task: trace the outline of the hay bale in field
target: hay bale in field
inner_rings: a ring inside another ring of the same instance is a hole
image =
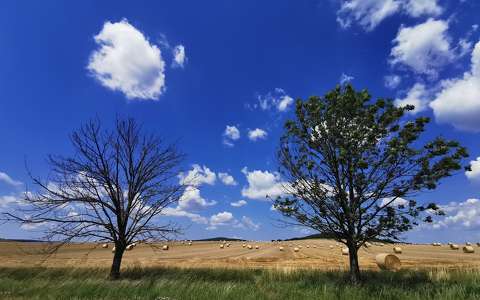
[[[332,245],[329,246],[330,249],[334,249],[334,246]]]
[[[251,250],[252,249],[253,249],[252,245],[247,245],[247,248]]]
[[[393,247],[393,249],[394,253],[399,254],[403,253],[402,252],[402,248],[397,246]]]
[[[349,255],[349,249],[345,247],[343,249],[342,247],[341,253],[342,251],[342,255]]]
[[[259,245],[257,245],[256,244],[255,249],[259,249]]]
[[[243,249],[244,248],[247,246],[244,242],[242,245]]]
[[[280,251],[284,251],[284,247],[282,246],[280,246],[279,249]]]
[[[459,250],[459,246],[456,244],[451,244],[450,247],[451,250]]]
[[[381,253],[375,257],[375,260],[379,268],[385,270],[391,270],[395,271],[400,270],[401,266],[401,262],[399,258],[393,254]]]
[[[114,253],[116,251],[116,247],[114,246],[112,249],[112,253]]]
[[[220,249],[224,249],[224,244],[220,244]]]
[[[471,246],[464,246],[463,248],[463,252],[466,253],[473,253],[475,252],[473,247]]]
[[[227,242],[226,247],[230,247],[230,245],[232,244],[228,243]]]
[[[442,246],[442,244],[437,242],[431,244],[434,246],[438,246],[436,247]],[[451,245],[450,244],[450,246],[451,246]]]
[[[191,246],[192,246],[192,242],[189,242],[188,245]]]
[[[131,244],[129,245],[127,245],[126,250],[127,251],[129,251],[133,249],[135,247]]]
[[[317,245],[314,245],[313,248],[317,248]]]
[[[103,243],[102,248],[107,248],[110,246],[108,244],[104,244]]]
[[[465,244],[466,246],[470,246],[473,245],[469,242],[466,242]]]
[[[453,244],[452,242],[448,242],[448,244],[449,246]]]
[[[309,245],[306,245],[306,248],[309,248]]]
[[[162,250],[166,251],[169,250],[169,246],[167,245],[163,245]]]
[[[300,249],[298,247],[294,247],[293,251],[295,252],[299,252]]]

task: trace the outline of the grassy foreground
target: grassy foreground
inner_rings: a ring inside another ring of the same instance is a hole
[[[0,268],[0,299],[169,299],[341,299],[480,299],[480,270],[460,270],[404,271],[396,273],[382,272],[363,272],[365,282],[357,287],[346,283],[344,273],[300,270],[286,273],[278,271],[263,270],[188,269],[158,268],[144,269],[136,268],[124,270],[122,280],[114,281],[106,280],[107,269],[78,269],[74,270],[37,268]]]

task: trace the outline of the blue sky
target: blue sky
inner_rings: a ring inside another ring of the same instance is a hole
[[[412,241],[480,240],[480,160],[480,86],[480,2],[473,0],[406,0],[198,1],[6,1],[0,3],[0,134],[2,141],[0,160],[0,210],[11,209],[30,183],[25,167],[25,160],[34,174],[47,177],[46,154],[71,154],[68,134],[92,117],[98,117],[106,124],[112,124],[117,116],[132,116],[142,122],[144,127],[170,141],[179,140],[179,146],[188,156],[183,169],[198,173],[199,182],[189,188],[180,205],[169,209],[169,218],[185,226],[185,237],[193,239],[215,236],[232,236],[254,239],[282,238],[302,235],[309,232],[301,228],[279,228],[275,221],[279,216],[264,197],[264,193],[275,194],[282,180],[276,172],[275,152],[285,120],[292,117],[293,99],[323,94],[340,83],[349,81],[357,88],[368,88],[373,96],[396,99],[399,105],[409,103],[417,105],[416,113],[407,117],[428,116],[432,118],[426,138],[438,135],[457,139],[469,149],[474,169],[468,175],[462,172],[444,181],[436,191],[418,195],[419,201],[437,201],[447,212],[447,217],[430,226],[422,226],[405,236]],[[37,231],[8,224],[1,226],[2,237],[36,237]]]

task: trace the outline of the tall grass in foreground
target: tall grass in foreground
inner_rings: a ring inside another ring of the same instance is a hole
[[[347,283],[345,273],[304,270],[285,272],[263,269],[249,270],[211,269],[139,268],[125,269],[121,280],[111,281],[107,279],[108,269],[99,269],[17,268],[0,268],[0,299],[166,299],[331,299],[468,299],[480,299],[480,270],[448,270],[385,272],[363,272],[364,283],[354,286]]]

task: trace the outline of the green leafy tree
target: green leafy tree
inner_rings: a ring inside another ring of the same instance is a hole
[[[424,144],[418,141],[430,119],[422,117],[411,120],[402,118],[407,111],[413,110],[414,106],[397,107],[389,100],[372,101],[368,91],[355,91],[351,84],[343,87],[339,86],[322,97],[313,96],[306,101],[297,100],[296,105],[296,118],[286,122],[278,155],[280,171],[287,181],[285,195],[275,199],[275,207],[294,224],[308,227],[331,236],[349,248],[350,280],[355,283],[361,280],[358,259],[358,251],[366,242],[381,238],[399,240],[402,233],[411,229],[421,221],[431,222],[433,215],[443,214],[434,203],[420,205],[410,198],[422,191],[435,189],[440,180],[461,169],[461,161],[468,156],[466,149],[457,142],[438,137]]]

